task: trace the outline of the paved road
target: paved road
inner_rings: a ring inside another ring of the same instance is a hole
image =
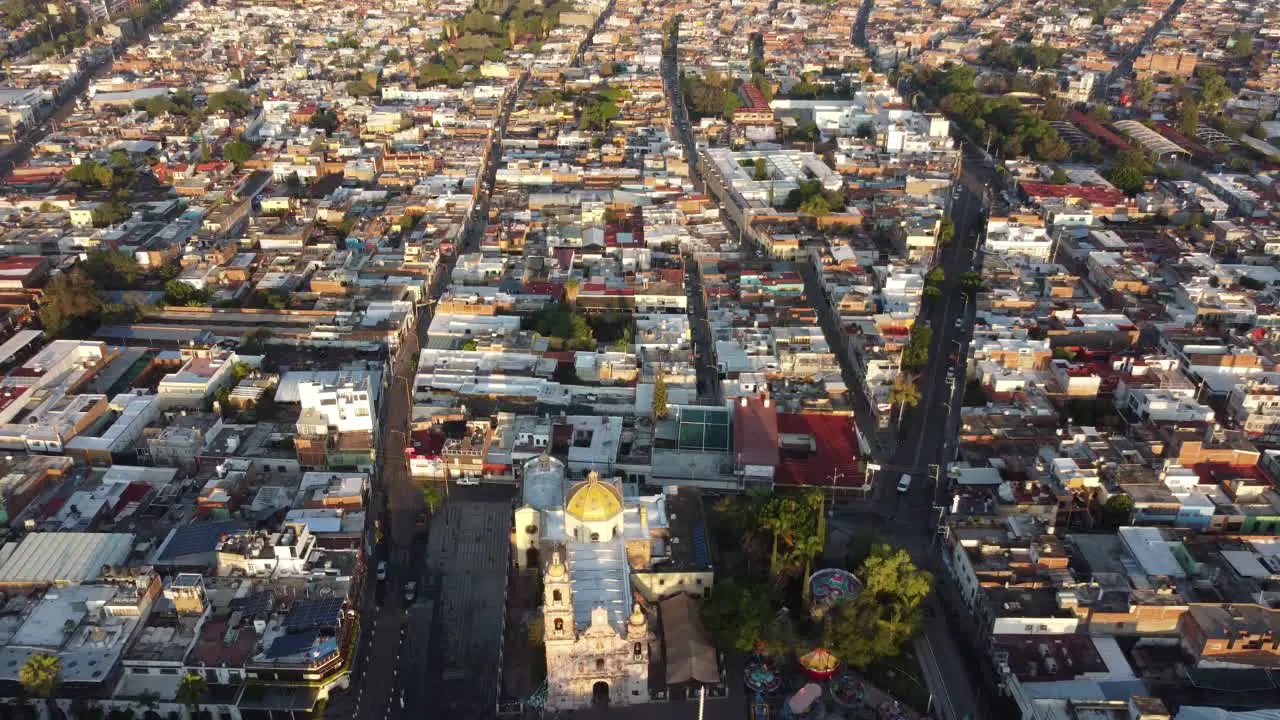
[[[332,706],[344,716],[372,720],[421,715],[427,706],[453,707],[451,717],[485,717],[495,708],[497,690],[457,684],[457,671],[447,663],[453,654],[447,630],[458,618],[449,614],[466,605],[451,594],[457,587],[456,576],[443,563],[446,548],[437,545],[435,553],[428,553],[428,538],[414,526],[423,509],[422,486],[411,477],[405,453],[413,404],[413,386],[416,369],[413,360],[426,342],[434,304],[447,290],[453,259],[443,261],[429,282],[428,301],[418,309],[415,332],[409,334],[394,357],[381,415],[381,456],[371,504],[382,522],[383,541],[375,558],[388,561],[388,579],[379,583],[371,570],[369,581],[376,603],[365,602],[361,638],[350,691]],[[474,252],[485,230],[505,133],[514,105],[529,78],[525,71],[507,94],[493,132],[470,225],[456,253]],[[444,533],[453,523],[467,525],[454,517],[461,509],[448,507],[439,511]],[[499,578],[505,579],[506,557],[496,558],[487,553],[484,564],[500,564]],[[499,652],[501,633],[477,641]],[[415,597],[406,597],[405,582],[417,582]],[[588,37],[588,42],[612,8],[612,2]],[[489,671],[498,664],[489,661],[485,668],[472,668],[471,672]],[[440,486],[446,498],[458,490]],[[491,512],[481,524],[492,525]],[[434,517],[426,528],[433,533]],[[428,554],[437,559],[428,565]],[[510,513],[503,503],[503,517]],[[501,536],[506,539],[504,519]]]
[[[934,535],[948,488],[935,480],[955,454],[955,439],[964,387],[964,365],[953,360],[966,358],[975,314],[975,307],[961,288],[962,273],[980,270],[980,240],[983,234],[983,208],[995,179],[994,169],[981,161],[981,153],[966,146],[962,173],[951,202],[951,214],[957,234],[951,247],[942,249],[938,262],[946,274],[942,296],[926,303],[917,322],[928,323],[934,331],[927,367],[917,377],[921,398],[919,405],[906,411],[899,429],[900,443],[877,477],[873,495],[875,512],[883,521],[883,531],[899,545],[909,550],[919,565],[936,571],[939,567]],[[939,716],[955,720],[983,715],[975,712],[985,705],[974,689],[980,687],[981,675],[966,663],[959,644],[970,640],[958,637],[944,620],[946,615],[936,597],[929,600],[931,612],[917,641],[918,654]],[[897,484],[903,473],[912,474],[912,482],[906,494],[897,492]],[[955,376],[948,376],[948,368],[955,366]]]
[[[418,309],[415,331],[408,334],[393,359],[391,377],[386,385],[381,418],[381,453],[371,499],[371,517],[378,517],[383,538],[371,566],[381,559],[388,562],[388,580],[378,583],[371,568],[366,596],[377,600],[363,603],[361,636],[350,691],[334,701],[333,707],[346,717],[376,720],[413,709],[408,702],[401,708],[406,686],[420,687],[420,682],[406,683],[411,674],[420,678],[436,614],[429,599],[417,604],[406,600],[404,585],[412,579],[422,588],[426,539],[414,526],[423,507],[422,488],[409,474],[406,453],[412,405],[412,390],[416,368],[412,361],[426,341],[434,302],[446,291],[453,260],[444,259],[429,282],[428,301]],[[515,98],[528,77],[522,74],[504,102],[481,178],[481,186],[469,231],[465,234],[458,254],[474,250],[483,234],[503,136]]]

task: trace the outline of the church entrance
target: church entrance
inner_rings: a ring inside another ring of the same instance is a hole
[[[610,700],[608,682],[600,681],[593,684],[592,695],[592,707],[598,709],[608,709]]]

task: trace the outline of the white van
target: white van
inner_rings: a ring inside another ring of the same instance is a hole
[[[910,486],[912,479],[910,474],[904,474],[901,477],[899,482],[897,485],[897,493],[906,493]]]

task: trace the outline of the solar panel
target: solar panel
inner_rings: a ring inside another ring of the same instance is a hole
[[[226,520],[222,521],[208,521],[192,523],[177,530],[164,549],[159,561],[177,560],[190,556],[213,552],[220,537],[225,534],[229,535],[248,529],[249,524],[238,520]]]
[[[694,562],[701,566],[706,566],[710,564],[710,555],[707,543],[705,526],[699,525],[693,528],[692,533]]]
[[[339,624],[342,612],[343,598],[324,598],[313,600],[306,600],[296,603],[284,619],[284,625],[287,630],[296,630],[318,628],[336,628]]]
[[[301,632],[287,633],[275,639],[266,653],[268,657],[278,658],[296,655],[308,651],[315,643],[319,633],[313,629]]]
[[[245,616],[251,616],[269,613],[274,608],[274,595],[269,591],[261,591],[248,596],[232,599],[228,604],[229,610],[242,612]]]

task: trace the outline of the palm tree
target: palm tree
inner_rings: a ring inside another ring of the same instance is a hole
[[[47,699],[52,698],[58,683],[62,665],[61,660],[55,655],[43,653],[30,655],[19,671],[19,679],[22,686],[32,695]]]
[[[441,497],[439,492],[434,486],[429,485],[422,487],[422,497],[429,514],[433,514],[441,502]]]
[[[807,602],[809,595],[809,584],[808,579],[811,573],[812,558],[825,550],[825,539],[820,535],[813,535],[797,539],[793,551],[793,558],[797,561],[803,560],[804,572],[802,579],[802,596]]]
[[[175,696],[175,700],[186,707],[189,713],[194,713],[204,699],[207,693],[207,684],[204,678],[196,673],[188,673],[181,680]]]
[[[920,390],[913,377],[906,374],[899,374],[889,392],[889,404],[898,406],[898,423],[901,424],[903,413],[907,407],[917,406],[921,398]]]
[[[797,524],[796,520],[798,505],[794,499],[788,498],[772,498],[761,513],[759,521],[761,526],[771,531],[773,537],[771,554],[770,573],[775,577],[779,574],[778,557],[779,540],[785,538],[790,544]]]

